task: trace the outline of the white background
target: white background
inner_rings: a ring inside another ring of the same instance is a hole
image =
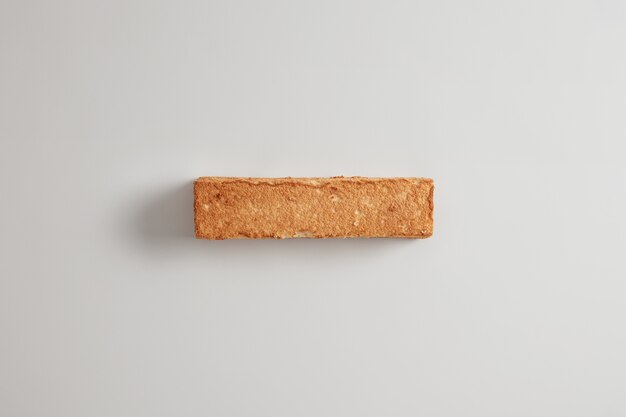
[[[626,416],[626,268],[625,260],[626,166],[626,3],[622,1],[155,1],[0,0],[0,416],[595,416]],[[191,183],[200,175],[247,176],[426,176],[435,178],[435,237],[424,241],[382,240],[196,241],[193,236]]]

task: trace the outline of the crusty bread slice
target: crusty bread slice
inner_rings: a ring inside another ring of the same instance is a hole
[[[197,238],[210,239],[255,238],[305,238],[383,237],[426,238],[433,234],[433,180],[426,178],[378,178],[356,177],[308,178],[248,178],[226,177],[200,177],[195,181],[194,190],[195,230]]]

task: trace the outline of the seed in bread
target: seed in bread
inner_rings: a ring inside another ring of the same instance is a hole
[[[307,178],[248,178],[226,177],[200,177],[194,183],[195,232],[197,238],[207,239],[260,238],[358,238],[381,237],[424,238],[431,237],[433,230],[433,180],[426,178],[379,178],[357,177]]]

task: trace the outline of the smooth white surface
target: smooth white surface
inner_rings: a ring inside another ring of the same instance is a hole
[[[0,416],[626,416],[626,268],[625,263],[626,7],[623,1],[223,1],[5,1],[0,1]],[[384,240],[197,241],[193,239],[191,180],[200,175],[251,176],[432,176],[436,181],[436,236],[426,241]]]

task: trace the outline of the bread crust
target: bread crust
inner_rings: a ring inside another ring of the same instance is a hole
[[[379,178],[359,177],[293,178],[199,177],[194,184],[195,233],[197,238],[218,240],[240,238],[365,238],[378,237],[427,238],[433,234],[433,200],[434,184],[431,178]]]

